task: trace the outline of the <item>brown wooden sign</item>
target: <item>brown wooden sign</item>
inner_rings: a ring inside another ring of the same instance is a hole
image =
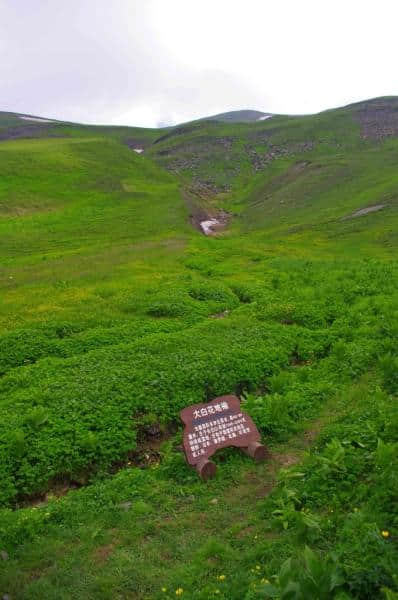
[[[206,480],[215,475],[216,465],[208,459],[220,448],[235,446],[240,448],[257,461],[265,459],[268,455],[266,447],[260,443],[261,437],[253,421],[250,416],[241,411],[239,398],[233,395],[226,395],[214,399],[208,403],[203,403],[190,406],[180,411],[180,416],[185,425],[183,437],[183,445],[187,461],[190,465],[195,466],[200,476]]]

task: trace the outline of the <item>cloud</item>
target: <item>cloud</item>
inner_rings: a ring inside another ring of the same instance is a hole
[[[273,112],[301,113],[312,112],[372,96],[398,93],[394,79],[395,67],[395,24],[398,10],[394,2],[380,0],[376,11],[374,4],[363,0],[360,6],[337,0],[330,2],[271,0],[211,0],[84,0],[0,0],[0,59],[1,109],[83,122],[154,126],[160,123],[175,123],[231,109],[250,108]]]

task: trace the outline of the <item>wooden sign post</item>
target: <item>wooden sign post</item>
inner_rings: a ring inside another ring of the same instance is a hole
[[[190,465],[195,466],[198,473],[203,480],[207,480],[214,476],[216,471],[216,465],[209,459],[218,449],[233,446],[240,448],[247,454],[257,461],[264,460],[269,454],[267,448],[260,443],[261,437],[251,417],[241,411],[239,398],[233,395],[226,395],[214,399],[208,403],[196,404],[183,409],[179,414],[185,425],[183,437],[183,445],[187,461]]]

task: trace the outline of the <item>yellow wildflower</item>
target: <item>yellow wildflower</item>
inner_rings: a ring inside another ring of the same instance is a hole
[[[383,530],[382,532],[381,530],[381,534],[384,538],[388,538],[390,534],[389,531],[385,530]]]
[[[177,596],[179,596],[183,594],[183,587],[182,589],[181,587],[177,589],[175,593],[176,593]]]
[[[223,575],[219,575],[218,578],[220,581],[224,581],[226,578],[226,576],[222,574]]]
[[[167,588],[165,587],[163,587],[161,588],[162,592],[167,592]]]
[[[262,578],[261,581],[261,583],[265,584],[269,584],[269,580],[265,578]]]
[[[258,565],[256,565],[256,570],[260,570],[261,567]]]

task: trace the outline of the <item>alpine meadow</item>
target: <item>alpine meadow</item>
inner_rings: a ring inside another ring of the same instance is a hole
[[[398,600],[398,97],[383,97],[308,116],[288,116],[239,111],[160,129],[83,125],[3,112],[0,118],[0,598],[11,600],[171,600],[263,600],[268,598],[306,600]],[[226,394],[236,394],[258,428],[271,456],[258,464],[236,448],[224,448],[215,455],[217,476],[204,483],[186,461],[182,446],[181,409]]]

